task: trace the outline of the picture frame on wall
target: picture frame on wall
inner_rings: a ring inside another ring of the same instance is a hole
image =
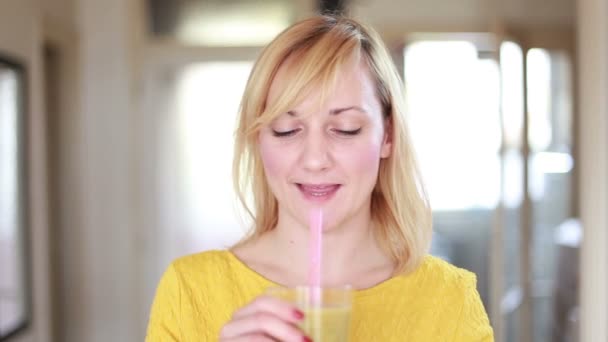
[[[26,128],[27,110],[27,72],[26,65],[0,51],[0,341],[4,341],[17,334],[28,326],[31,320],[31,299],[30,264],[28,246],[29,225],[28,220],[27,157],[27,132]]]

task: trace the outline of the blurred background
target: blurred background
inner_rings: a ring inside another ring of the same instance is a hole
[[[0,341],[143,341],[150,305],[159,277],[172,259],[182,255],[229,246],[244,234],[246,225],[236,212],[231,183],[231,162],[235,116],[251,65],[265,44],[289,24],[323,10],[339,10],[369,22],[381,33],[406,83],[407,117],[433,208],[435,232],[432,253],[478,274],[478,289],[495,330],[496,341],[608,341],[608,64],[608,0],[358,0],[342,1],[292,0],[0,0]]]

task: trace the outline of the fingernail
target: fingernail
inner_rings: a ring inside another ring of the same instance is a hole
[[[304,318],[304,313],[302,311],[295,309],[297,310],[293,310],[293,315],[296,319],[300,320]]]
[[[303,342],[313,342],[312,339],[306,336],[303,337]]]

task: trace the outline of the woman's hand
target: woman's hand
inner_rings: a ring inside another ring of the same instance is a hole
[[[252,341],[275,341],[298,342],[312,342],[296,325],[299,322],[304,318],[304,314],[294,306],[288,302],[269,296],[260,296],[246,306],[235,312],[232,318],[222,329],[220,335],[220,341],[225,342]]]

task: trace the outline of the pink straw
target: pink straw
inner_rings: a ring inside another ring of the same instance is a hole
[[[323,213],[321,207],[311,210],[309,219],[310,231],[309,260],[309,284],[313,291],[312,296],[314,302],[320,302],[321,274],[322,250],[322,237]]]

